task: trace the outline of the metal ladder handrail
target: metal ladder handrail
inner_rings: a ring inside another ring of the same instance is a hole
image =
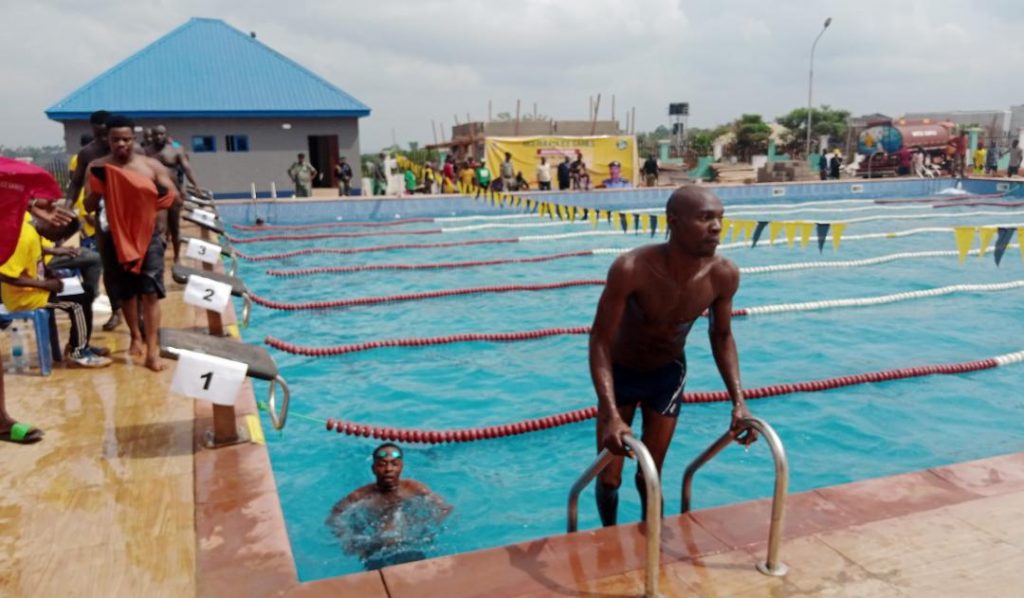
[[[652,598],[658,595],[658,578],[660,554],[661,516],[662,503],[660,479],[652,457],[644,444],[631,435],[624,435],[623,442],[634,454],[642,471],[646,489],[646,534],[647,538],[646,553],[645,597]],[[577,531],[578,507],[578,499],[581,492],[616,456],[607,449],[603,449],[595,460],[576,481],[571,488],[568,500],[568,519],[567,532],[572,533]]]
[[[779,552],[782,536],[785,503],[787,495],[789,468],[784,448],[780,439],[772,427],[761,418],[752,417],[743,419],[744,429],[754,428],[765,439],[771,450],[775,466],[775,481],[766,562],[756,564],[758,571],[767,575],[781,577],[787,573],[788,567],[779,561]],[[682,483],[681,513],[687,513],[691,508],[692,485],[693,478],[697,470],[713,458],[728,445],[734,441],[738,433],[729,430],[707,449],[692,461],[685,470]]]

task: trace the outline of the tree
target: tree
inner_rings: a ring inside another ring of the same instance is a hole
[[[845,140],[847,129],[847,122],[851,112],[844,110],[833,110],[829,105],[822,105],[821,108],[812,108],[812,148],[820,135],[829,135],[829,143],[839,143]],[[805,149],[807,134],[806,128],[808,112],[806,108],[797,108],[782,116],[776,118],[777,123],[789,129],[789,133],[785,138],[785,146],[788,151],[796,150],[801,152]]]
[[[733,145],[733,152],[743,161],[749,161],[752,155],[767,152],[768,141],[771,134],[771,127],[763,121],[762,116],[758,114],[744,114],[732,125],[736,138]]]

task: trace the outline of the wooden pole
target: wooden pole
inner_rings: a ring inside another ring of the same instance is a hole
[[[434,145],[438,145],[438,138],[435,121],[432,118],[431,122],[432,128],[432,133],[433,137]]]
[[[520,107],[521,101],[517,97],[516,106],[516,112],[514,130],[514,135],[517,136],[519,135],[520,111]]]
[[[597,115],[598,115],[601,97],[601,93],[598,93],[596,99],[594,106],[593,114],[591,122],[591,128],[590,135],[596,135],[596,129]]]
[[[616,115],[616,98],[614,94],[611,97],[611,119],[613,122],[616,118],[615,113]]]
[[[635,135],[636,126],[635,119],[635,114],[636,110],[634,105],[631,110],[631,114],[630,125],[631,126],[630,133],[631,135]]]

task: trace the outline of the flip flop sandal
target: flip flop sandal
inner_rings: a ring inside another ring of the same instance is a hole
[[[30,424],[22,423],[15,423],[8,432],[0,434],[0,441],[9,442],[20,444],[30,444],[42,440],[43,432]]]

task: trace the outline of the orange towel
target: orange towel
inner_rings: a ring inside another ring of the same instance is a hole
[[[159,188],[153,181],[143,175],[109,164],[99,167],[93,167],[89,175],[91,189],[104,196],[107,216],[119,263],[132,272],[139,273],[154,231],[157,211],[171,207],[175,199],[175,190]]]

